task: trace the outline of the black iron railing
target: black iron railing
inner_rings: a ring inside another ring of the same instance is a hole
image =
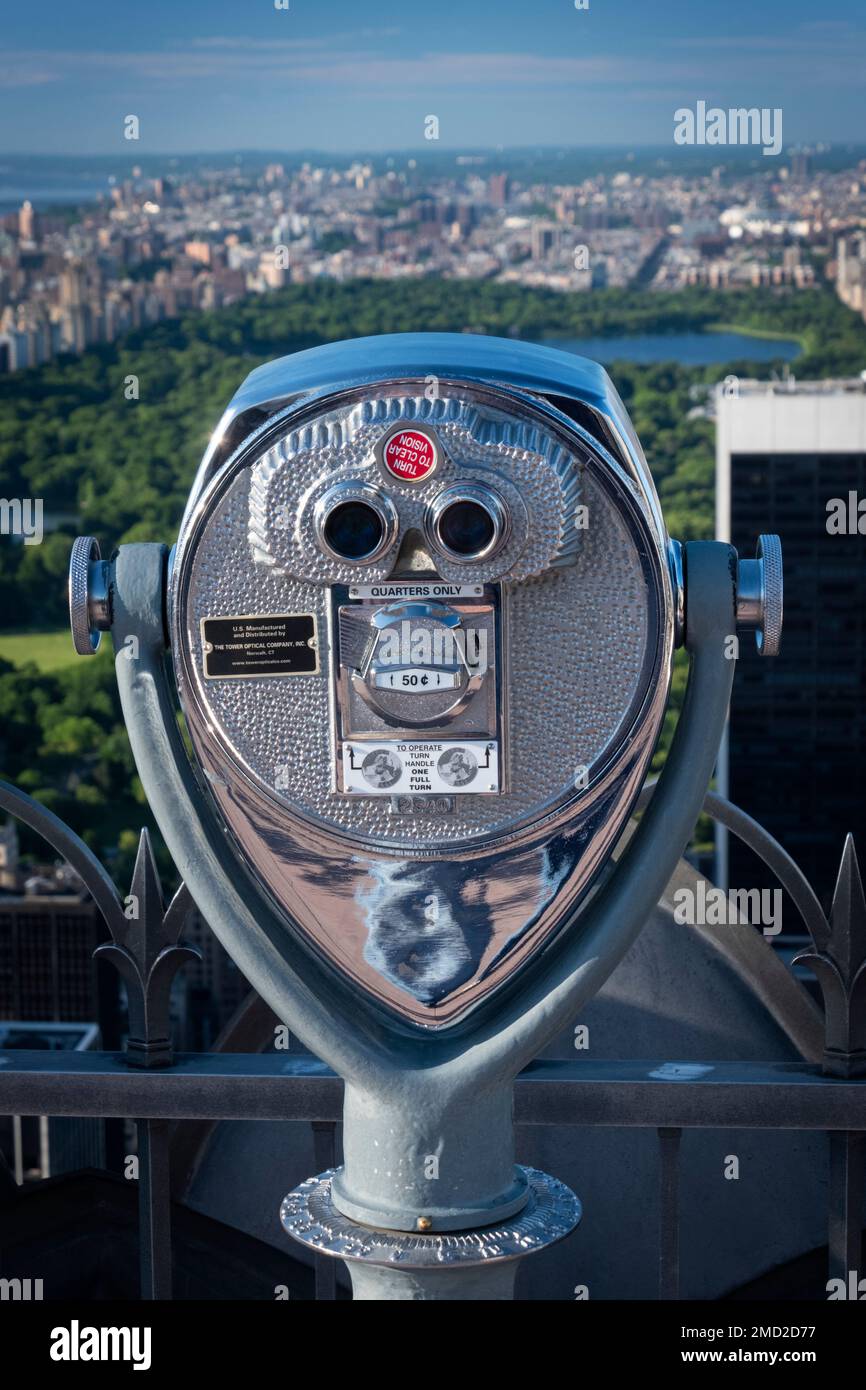
[[[711,792],[704,809],[747,842],[770,867],[801,913],[812,946],[796,958],[814,971],[824,995],[824,1052],[821,1064],[706,1063],[674,1069],[664,1062],[543,1060],[531,1064],[514,1083],[516,1124],[654,1128],[659,1145],[659,1298],[679,1299],[679,1207],[681,1135],[684,1129],[756,1129],[824,1132],[829,1144],[828,1227],[829,1277],[845,1279],[860,1267],[866,1131],[866,903],[853,840],[846,841],[830,916],[826,916],[805,877],[777,842],[745,814]],[[8,784],[0,783],[0,807],[37,831],[76,869],[101,911],[112,938],[97,951],[115,963],[126,983],[131,1018],[126,1052],[0,1052],[0,1114],[135,1118],[138,1133],[140,1280],[143,1299],[170,1299],[172,1259],[169,1129],[177,1120],[297,1120],[311,1123],[318,1172],[333,1166],[342,1102],[342,1081],[322,1063],[300,1054],[172,1053],[168,999],[175,972],[196,954],[179,940],[191,901],[182,886],[166,910],[148,837],[142,830],[130,895],[123,901],[105,869],[81,840],[52,813]],[[316,1264],[316,1298],[336,1297],[336,1260],[322,1256]],[[638,806],[641,811],[652,792],[649,786]]]

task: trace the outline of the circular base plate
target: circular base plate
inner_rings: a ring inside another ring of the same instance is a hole
[[[478,1265],[515,1260],[549,1246],[568,1235],[579,1223],[582,1211],[578,1198],[564,1184],[540,1170],[521,1168],[529,1186],[529,1199],[518,1215],[494,1225],[452,1232],[410,1233],[373,1228],[352,1221],[335,1208],[331,1195],[332,1169],[307,1180],[285,1197],[280,1210],[282,1226],[292,1238],[320,1253],[352,1261],[414,1269],[459,1265]]]

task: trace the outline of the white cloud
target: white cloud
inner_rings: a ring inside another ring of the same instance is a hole
[[[807,30],[771,36],[680,37],[666,44],[666,57],[654,60],[622,54],[583,56],[498,51],[475,53],[440,51],[404,54],[385,42],[401,32],[393,29],[364,30],[342,35],[339,49],[330,37],[257,39],[252,37],[200,36],[183,47],[139,52],[98,50],[25,50],[6,53],[0,72],[0,87],[24,87],[101,78],[158,83],[219,82],[224,88],[253,79],[339,86],[341,90],[376,87],[379,97],[467,88],[593,88],[619,90],[625,98],[636,88],[701,93],[711,83],[715,95],[724,83],[742,92],[744,82],[754,82],[757,102],[768,87],[792,80],[806,84],[863,82],[863,34],[845,25],[817,24]]]
[[[196,40],[188,48],[137,52],[31,50],[18,52],[3,71],[19,85],[31,81],[62,81],[95,73],[141,77],[156,81],[210,79],[225,82],[256,76],[291,77],[294,81],[338,82],[342,85],[365,86],[384,84],[421,91],[431,87],[512,84],[527,86],[573,83],[611,85],[684,76],[684,64],[653,64],[651,70],[641,61],[624,57],[564,57],[502,52],[476,53],[430,52],[407,57],[394,53],[360,52],[355,48],[340,50],[325,40]]]

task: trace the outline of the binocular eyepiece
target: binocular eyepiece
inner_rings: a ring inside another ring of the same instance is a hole
[[[315,521],[317,537],[323,552],[335,560],[362,565],[372,563],[388,553],[399,535],[399,514],[386,492],[367,483],[338,483],[318,501]],[[445,487],[432,501],[423,522],[423,533],[429,544],[429,553],[457,562],[468,563],[494,555],[508,536],[509,524],[507,508],[493,488],[482,484],[467,483]]]

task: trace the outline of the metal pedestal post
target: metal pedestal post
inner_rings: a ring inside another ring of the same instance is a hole
[[[580,1217],[578,1199],[553,1178],[513,1167],[511,1082],[601,987],[638,935],[688,841],[710,779],[730,694],[734,665],[727,652],[735,628],[736,554],[726,544],[694,543],[685,548],[688,594],[685,633],[692,664],[683,709],[658,787],[614,873],[562,929],[557,948],[545,952],[497,1007],[478,1008],[465,1028],[444,1034],[412,1034],[390,1026],[373,1005],[296,940],[231,852],[221,825],[201,796],[179,732],[165,666],[163,610],[165,551],[158,546],[122,546],[113,569],[113,619],[118,685],[139,774],[172,856],[200,910],[252,985],[315,1054],[322,1057],[346,1082],[345,1166],[332,1189],[330,1173],[308,1181],[287,1198],[282,1211],[285,1230],[315,1250],[347,1260],[359,1299],[506,1299],[513,1285],[508,1266],[570,1233]],[[439,1166],[432,1183],[426,1164],[435,1157]]]
[[[343,1165],[332,1182],[334,1206],[345,1216],[364,1225],[394,1231],[438,1233],[490,1225],[513,1217],[526,1205],[529,1193],[524,1175],[515,1165],[513,1122],[513,1083],[507,1071],[481,1080],[456,1060],[447,1070],[428,1068],[391,1071],[384,1084],[346,1080],[343,1111]]]

